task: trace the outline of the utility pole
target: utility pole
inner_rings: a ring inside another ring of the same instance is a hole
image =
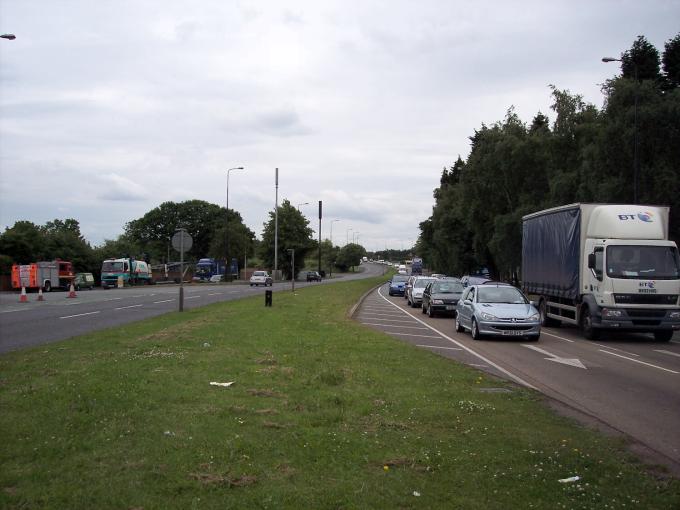
[[[278,251],[278,167],[275,170],[275,228],[274,251],[274,281],[277,277],[277,271],[278,263],[277,265]]]

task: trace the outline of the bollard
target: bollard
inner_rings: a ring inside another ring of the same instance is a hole
[[[272,290],[266,290],[265,293],[265,306],[271,307],[272,305],[272,294],[273,296]]]

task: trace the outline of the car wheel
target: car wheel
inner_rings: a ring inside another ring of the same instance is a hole
[[[458,316],[457,312],[456,314],[455,321],[455,330],[460,333],[464,332],[464,328],[460,322]]]
[[[670,342],[670,341],[673,336],[673,330],[665,330],[661,331],[658,331],[654,332],[654,337],[656,341],[661,342]]]
[[[586,304],[581,316],[581,330],[584,337],[589,340],[597,340],[600,336],[600,330],[593,327],[593,322],[591,313]]]
[[[427,313],[430,318],[432,318],[436,315],[435,314],[432,309],[432,307],[430,304],[427,308]]]
[[[475,318],[472,319],[471,328],[471,334],[473,339],[475,340],[479,340],[481,339],[481,335],[479,331],[477,322]]]

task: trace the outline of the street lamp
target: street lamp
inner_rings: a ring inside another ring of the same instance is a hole
[[[12,40],[16,39],[16,36],[13,34],[2,34],[1,36],[0,34],[0,38],[9,39],[7,40]]]
[[[228,229],[229,215],[229,179],[231,171],[236,170],[244,170],[244,167],[235,167],[227,169],[227,177],[226,200],[226,211],[225,234],[225,248],[226,252],[225,257],[225,271],[228,271],[228,276],[225,274],[227,281],[231,281],[231,266],[229,258],[229,233]]]
[[[346,230],[346,245],[349,244],[349,232],[353,230],[352,229],[351,227],[347,229]]]
[[[341,220],[337,219],[333,219],[335,220],[331,220],[330,225],[330,233],[331,249],[333,246],[333,239],[332,230],[333,224],[334,222],[338,222]]]
[[[637,127],[638,97],[638,66],[633,57],[632,56],[631,61],[634,68],[634,78],[635,82],[634,97],[634,142],[633,173],[634,171],[633,180],[633,203],[638,204],[638,175],[639,171],[638,152],[638,131]],[[611,57],[604,57],[600,60],[605,63],[614,62],[623,62],[623,60]]]
[[[297,205],[297,209],[299,213],[300,210],[300,206],[307,205],[309,205],[309,202],[304,202],[306,203],[301,203]]]
[[[353,244],[357,244],[356,243],[358,240],[360,232],[354,232],[353,235]]]

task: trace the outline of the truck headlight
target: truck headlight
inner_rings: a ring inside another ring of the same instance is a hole
[[[494,321],[498,318],[493,315],[486,312],[481,312],[480,316],[481,316],[482,319],[490,321]]]
[[[624,314],[622,310],[614,309],[603,308],[602,311],[602,317],[605,318],[620,318],[624,316]]]
[[[433,299],[432,302],[434,304],[440,305],[444,303],[443,302],[441,299]]]
[[[669,318],[674,319],[680,319],[680,311],[674,311],[669,314]]]

